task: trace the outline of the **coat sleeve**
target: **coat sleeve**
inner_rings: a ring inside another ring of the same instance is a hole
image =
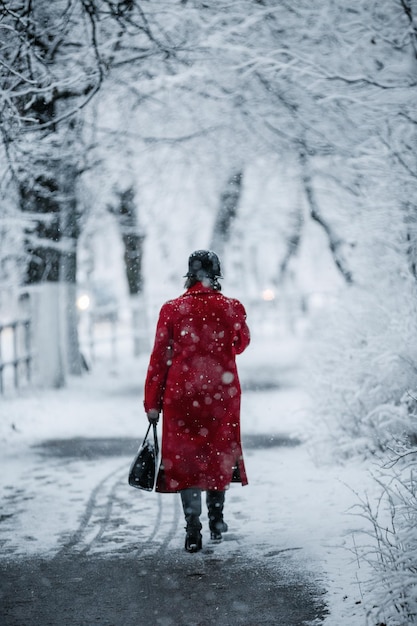
[[[161,412],[166,380],[169,368],[171,363],[170,358],[171,342],[171,327],[168,306],[164,305],[160,312],[156,330],[155,339],[146,376],[144,394],[144,406],[146,413],[153,408]]]
[[[246,322],[246,312],[244,307],[239,301],[235,300],[234,303],[234,330],[235,334],[233,340],[234,349],[236,354],[240,354],[246,349],[250,342],[250,332],[248,326]]]

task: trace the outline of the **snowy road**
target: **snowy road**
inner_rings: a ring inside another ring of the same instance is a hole
[[[264,624],[302,625],[321,616],[324,609],[321,586],[291,556],[298,546],[280,548],[275,536],[252,535],[248,521],[252,514],[238,488],[230,492],[229,523],[231,528],[223,544],[214,545],[207,541],[201,553],[190,556],[183,551],[183,521],[178,497],[144,493],[126,486],[126,472],[131,454],[120,455],[122,448],[134,450],[134,441],[112,439],[84,441],[81,449],[78,440],[55,442],[36,449],[31,460],[31,475],[18,493],[9,493],[9,518],[3,520],[4,537],[15,528],[14,538],[5,542],[1,561],[3,622],[5,626],[106,624],[116,626],[155,624],[163,626],[176,625],[242,624],[254,626]],[[50,479],[58,482],[61,499],[58,507],[51,499]],[[275,451],[272,447],[267,453],[272,464]],[[78,510],[78,525],[74,526],[74,509]],[[96,478],[87,487],[86,476]],[[80,453],[88,456],[88,460],[79,460]],[[29,534],[30,519],[34,522]]]
[[[307,446],[298,444],[296,438],[306,416],[304,394],[287,382],[282,388],[264,384],[262,391],[254,391],[252,373],[257,361],[252,360],[247,372],[243,366],[243,381],[246,388],[242,410],[243,443],[250,484],[244,488],[233,484],[227,495],[226,518],[230,529],[221,545],[212,545],[208,539],[207,519],[203,519],[203,552],[190,555],[183,550],[184,526],[178,495],[147,493],[132,489],[127,483],[128,468],[139,441],[133,437],[145,430],[145,419],[140,405],[143,370],[127,362],[123,371],[113,375],[98,372],[58,392],[47,392],[8,400],[1,405],[1,458],[0,493],[3,505],[0,517],[1,626],[89,626],[98,623],[110,626],[155,626],[264,625],[292,626],[313,624],[357,626],[362,622],[356,563],[351,554],[352,536],[359,522],[346,517],[346,510],[355,503],[354,493],[343,484],[365,485],[363,468],[319,467],[312,462]]]

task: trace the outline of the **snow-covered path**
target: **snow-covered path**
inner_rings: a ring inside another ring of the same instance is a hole
[[[227,495],[227,520],[231,529],[221,545],[213,546],[205,539],[202,554],[186,555],[183,550],[183,523],[178,496],[139,492],[127,485],[127,472],[132,456],[145,428],[145,421],[141,406],[141,388],[146,361],[127,362],[111,375],[99,370],[61,391],[37,393],[35,397],[8,399],[2,403],[2,469],[0,488],[4,505],[0,520],[0,543],[3,562],[82,557],[119,559],[134,556],[147,563],[164,555],[164,559],[194,559],[196,571],[202,570],[204,559],[263,564],[273,574],[272,587],[281,588],[279,581],[300,583],[316,597],[316,616],[322,615],[320,604],[324,600],[330,612],[324,623],[331,626],[345,622],[352,626],[364,624],[358,580],[367,576],[360,568],[351,550],[362,540],[355,532],[361,528],[361,519],[347,515],[348,509],[357,502],[352,489],[362,489],[370,479],[360,465],[347,468],[315,465],[307,445],[296,445],[296,436],[303,432],[303,420],[308,419],[308,401],[298,387],[291,387],[292,369],[289,365],[274,379],[263,349],[263,367],[255,358],[242,360],[242,379],[245,389],[242,411],[245,455],[250,482],[249,487],[232,486]],[[284,387],[272,388],[267,378],[285,383]],[[245,607],[250,616],[251,600],[249,596]],[[308,604],[305,596],[300,595],[301,605]],[[234,623],[258,624],[254,620]],[[258,386],[264,391],[253,391]]]

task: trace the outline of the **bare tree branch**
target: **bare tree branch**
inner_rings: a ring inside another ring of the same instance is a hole
[[[353,284],[353,278],[351,272],[346,266],[345,262],[340,252],[342,241],[337,237],[332,228],[326,221],[320,213],[317,201],[315,195],[312,181],[308,165],[308,158],[305,149],[299,151],[299,158],[301,166],[301,176],[304,189],[310,212],[311,217],[323,230],[327,237],[329,248],[336,266],[346,283]]]

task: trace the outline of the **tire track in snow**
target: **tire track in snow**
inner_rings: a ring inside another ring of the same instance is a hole
[[[93,489],[86,504],[77,529],[55,554],[53,559],[59,559],[73,554],[84,555],[101,546],[102,550],[105,544],[104,533],[110,529],[108,542],[112,540],[113,514],[117,495],[118,504],[123,506],[128,500],[121,497],[126,478],[126,462],[100,480]],[[139,539],[140,543],[135,549],[131,544],[128,552],[134,552],[137,557],[146,552],[162,554],[167,550],[169,544],[177,534],[180,516],[179,499],[175,498],[174,506],[165,506],[163,494],[158,494],[156,501],[156,511],[147,503],[147,514],[152,514],[147,519],[146,530],[143,537],[134,539],[135,544]],[[136,497],[140,494],[142,503],[145,503],[146,493],[136,493]],[[129,528],[129,524],[123,517],[123,521]],[[112,552],[112,548],[104,551],[106,553]],[[116,523],[116,528],[120,525]]]
[[[119,474],[126,471],[125,463],[106,475],[96,486],[92,491],[86,505],[77,530],[72,534],[70,538],[55,555],[54,560],[70,554],[73,550],[83,555],[91,548],[92,544],[102,536],[105,527],[110,517],[112,508],[112,501],[116,487],[122,483],[123,477],[119,476],[111,484],[110,492],[107,495],[105,503],[105,515],[100,521],[100,526],[98,531],[94,537],[80,550],[75,549],[82,543],[91,525],[91,521],[98,507],[98,501],[102,492],[116,472]]]
[[[179,498],[176,494],[173,510],[173,515],[171,521],[170,526],[160,546],[157,551],[159,555],[163,554],[167,549],[169,544],[173,538],[177,535],[179,522],[180,518],[180,505]],[[159,498],[161,500],[163,496]]]

